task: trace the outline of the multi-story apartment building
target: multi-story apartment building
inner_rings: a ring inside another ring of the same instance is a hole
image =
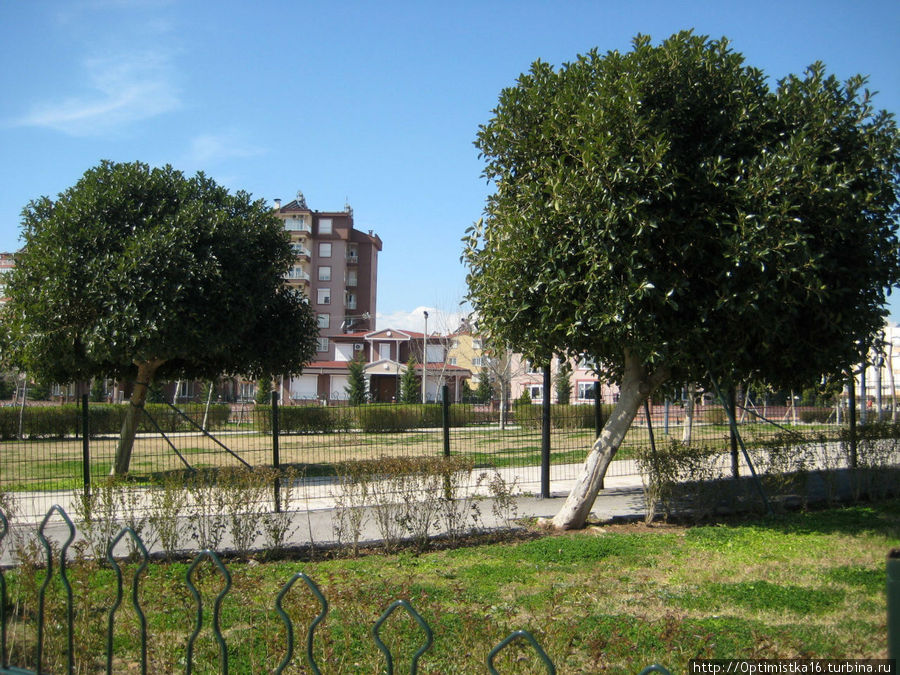
[[[335,360],[333,337],[349,331],[373,330],[376,307],[377,263],[382,246],[382,240],[371,231],[365,233],[354,229],[353,212],[349,205],[341,212],[323,212],[310,210],[302,194],[298,193],[298,198],[283,206],[280,200],[275,200],[275,214],[283,221],[295,253],[295,263],[284,278],[286,283],[305,292],[317,316],[319,329],[318,361]]]
[[[467,323],[463,323],[456,332],[448,336],[449,343],[448,348],[449,352],[448,357],[449,364],[471,370],[475,381],[479,381],[483,368],[487,368],[488,362],[483,347],[482,338],[471,330]]]

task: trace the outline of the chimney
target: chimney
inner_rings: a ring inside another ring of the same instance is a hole
[[[275,198],[274,200],[275,208],[276,210],[280,210],[281,206],[281,199],[279,198]]]

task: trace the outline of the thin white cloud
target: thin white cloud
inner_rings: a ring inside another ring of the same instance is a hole
[[[178,91],[174,84],[168,58],[157,54],[143,53],[124,56],[88,59],[84,64],[89,92],[58,101],[41,103],[34,106],[29,113],[19,120],[19,125],[50,128],[73,136],[98,136],[120,129],[130,124],[175,110],[181,105]]]
[[[428,311],[428,333],[448,334],[456,330],[465,316],[463,312],[447,312],[431,307],[422,306],[410,311],[399,310],[389,313],[376,313],[376,330],[391,328],[402,330],[410,330],[423,333],[425,329],[425,321],[424,312]]]
[[[198,165],[205,166],[227,159],[253,157],[265,154],[265,149],[247,142],[236,132],[227,132],[219,134],[204,134],[197,136],[191,140],[187,154],[187,162]]]

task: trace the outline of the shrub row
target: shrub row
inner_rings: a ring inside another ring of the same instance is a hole
[[[399,432],[425,428],[439,428],[443,426],[442,405],[403,404],[369,404],[360,406],[340,407],[306,406],[279,406],[279,429],[281,433],[330,433],[357,430],[369,433],[384,432]],[[476,409],[472,406],[455,404],[450,407],[450,426],[459,427],[496,421],[498,414]],[[271,433],[271,415],[267,406],[256,409],[256,426],[263,433]]]
[[[595,425],[595,405],[550,404],[551,429],[592,429]],[[542,405],[517,405],[515,409],[515,421],[523,427],[530,429],[540,429],[542,421]],[[608,418],[613,408],[612,404],[603,404],[601,412],[604,420]]]
[[[0,439],[9,440],[19,437],[20,413],[22,422],[21,436],[29,439],[50,438],[61,438],[81,434],[82,418],[82,407],[76,403],[57,406],[37,407],[27,407],[23,414],[18,407],[0,407]],[[137,432],[156,432],[148,414],[165,433],[193,430],[195,427],[165,404],[146,404],[145,409],[148,415],[140,415]],[[128,404],[90,404],[89,409],[89,427],[91,436],[119,434]],[[226,405],[211,405],[208,411],[206,429],[219,430],[225,428],[230,414],[230,408]],[[198,424],[202,424],[206,408],[204,404],[189,404],[181,407],[182,412]]]

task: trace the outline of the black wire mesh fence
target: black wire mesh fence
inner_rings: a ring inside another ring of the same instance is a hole
[[[333,476],[349,463],[387,458],[466,457],[474,468],[501,468],[514,475],[523,491],[540,483],[542,456],[555,481],[574,479],[613,404],[612,400],[583,405],[551,405],[549,433],[542,435],[543,418],[541,404],[514,405],[502,413],[496,405],[384,404],[340,407],[243,404],[189,405],[148,404],[140,414],[138,431],[131,454],[128,479],[136,483],[153,483],[173,474],[238,467],[290,467],[310,481]],[[117,450],[122,419],[128,405],[98,404],[85,401],[81,404],[11,406],[0,408],[0,491],[10,498],[27,494],[84,490],[110,474]],[[652,404],[639,413],[606,476],[613,477],[638,473],[634,460],[650,442],[686,441],[731,452],[735,446],[724,409],[714,405],[697,406],[691,415],[683,406],[663,402]],[[741,437],[749,446],[763,445],[786,431],[803,436],[839,439],[847,428],[831,408],[740,408],[737,416]],[[320,481],[322,497],[328,489],[328,481]]]

